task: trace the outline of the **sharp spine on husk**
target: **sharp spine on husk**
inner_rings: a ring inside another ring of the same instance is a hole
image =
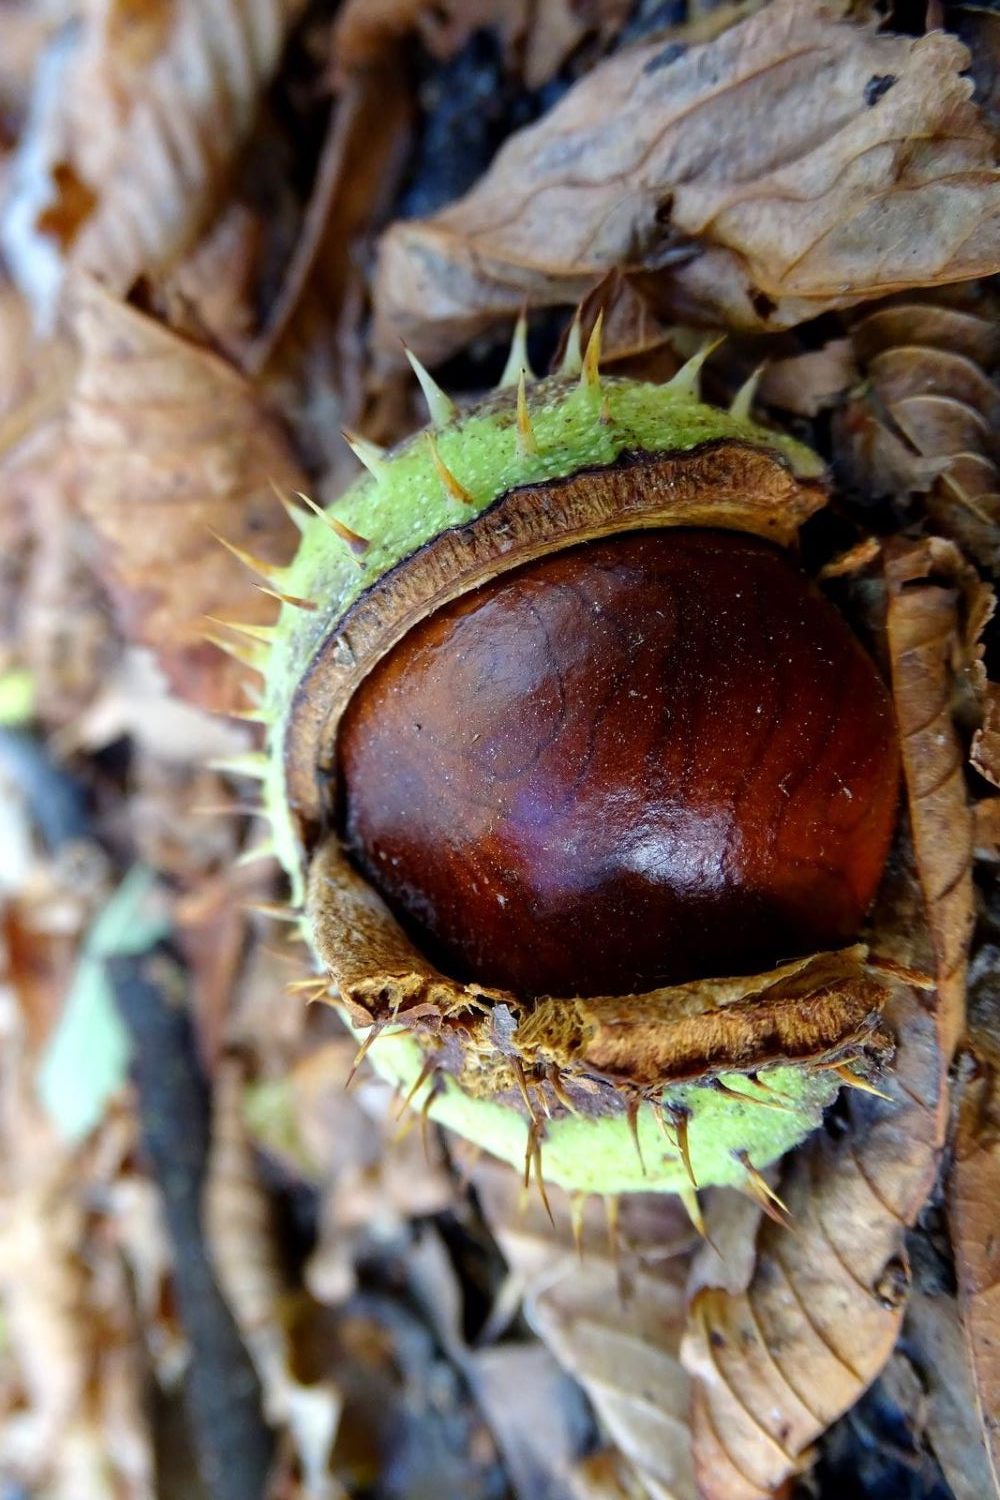
[[[467,506],[475,505],[474,498],[448,467],[442,457],[433,433],[428,430],[426,434],[426,441],[435,470],[447,494],[453,499]]]
[[[301,509],[289,495],[282,491],[275,481],[271,480],[271,487],[275,495],[293,523],[299,531],[304,533],[308,526],[310,519],[309,515]]]
[[[260,860],[277,858],[277,848],[274,840],[268,839],[242,852],[233,862],[234,868],[244,868]]]
[[[708,1234],[697,1193],[694,1188],[686,1184],[678,1188],[678,1195],[696,1232],[706,1243],[715,1247]]]
[[[344,1085],[345,1090],[350,1087],[363,1060],[385,1026],[386,1021],[377,1021],[372,1023],[367,1036],[361,1044],[355,1057]]]
[[[581,321],[581,310],[577,307],[567,332],[565,348],[558,372],[561,377],[569,378],[580,375],[582,368]]]
[[[327,526],[350,551],[355,561],[360,562],[371,545],[370,539],[361,535],[336,517],[330,514],[312,499],[299,491],[299,497],[309,508],[317,518],[324,522]]]
[[[258,591],[282,604],[308,612],[316,612],[319,606],[313,601],[256,583]]]
[[[262,781],[266,780],[269,770],[268,757],[263,752],[255,751],[240,755],[213,759],[208,763],[210,769],[221,771],[230,775],[243,776]]]
[[[752,1163],[747,1152],[743,1150],[732,1153],[745,1172],[744,1189],[747,1194],[762,1210],[766,1215],[783,1228],[788,1228],[791,1217],[790,1210],[764,1177]]]
[[[765,364],[761,363],[752,373],[736,392],[731,402],[729,410],[731,416],[738,420],[746,421],[750,420],[753,405],[759,385],[765,369]]]
[[[626,1102],[626,1117],[628,1126],[643,1177],[647,1175],[639,1134],[638,1122],[641,1100],[636,1096],[630,1096]]]
[[[522,375],[532,380],[537,378],[531,368],[527,348],[527,333],[528,327],[526,310],[522,309],[515,323],[509,355],[503,372],[498,383],[498,388],[503,389],[517,385]]]
[[[671,379],[664,388],[684,399],[696,401],[700,399],[700,374],[705,361],[723,340],[723,336],[706,339],[696,354],[690,357]]]
[[[601,354],[603,323],[603,308],[598,314],[588,341],[583,359],[580,377],[581,389],[595,393],[600,390],[600,373],[599,369]]]
[[[691,1186],[695,1191],[699,1186],[694,1173],[690,1152],[688,1130],[690,1113],[685,1107],[673,1105],[663,1102],[660,1107],[660,1119],[664,1127],[672,1130],[674,1134],[674,1144],[680,1156]],[[668,1115],[670,1123],[668,1128],[667,1123]]]
[[[234,640],[217,631],[206,629],[201,632],[202,638],[209,643],[252,670],[264,673],[270,656],[270,651],[259,643],[248,640]]]
[[[288,569],[259,558],[228,540],[210,528],[210,535],[248,570],[276,588],[280,588],[288,576]]]
[[[357,459],[377,481],[381,481],[388,472],[388,466],[385,460],[385,448],[347,429],[342,429],[342,435],[345,442]]]
[[[517,395],[517,412],[516,416],[518,452],[523,456],[535,455],[540,451],[532,423],[527,401],[524,370],[518,378]]]
[[[447,426],[457,416],[457,407],[432,377],[422,363],[404,343],[403,347],[407,359],[421,387],[432,424],[439,429]]]
[[[892,1096],[874,1086],[867,1080],[854,1073],[846,1064],[832,1064],[829,1069],[847,1086],[890,1103],[896,1103]]]
[[[278,635],[277,628],[273,625],[262,625],[251,622],[242,622],[206,615],[205,619],[213,625],[220,626],[268,647],[272,646]]]

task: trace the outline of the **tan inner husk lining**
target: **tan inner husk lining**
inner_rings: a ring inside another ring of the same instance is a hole
[[[888,994],[884,977],[870,966],[865,945],[801,958],[762,975],[695,981],[634,996],[524,1000],[507,991],[456,982],[437,971],[411,942],[379,896],[352,867],[337,840],[331,837],[318,851],[311,868],[307,903],[315,951],[336,982],[339,1000],[358,1029],[402,1026],[415,1032],[437,1071],[451,1073],[471,1093],[522,1103],[524,1077],[547,1092],[547,1101],[557,1113],[564,1107],[560,1091],[584,1114],[622,1112],[627,1096],[654,1095],[669,1083],[713,1080],[723,1073],[752,1073],[784,1062],[823,1068],[866,1053],[874,1059],[885,1054],[888,1044],[878,1020]]]

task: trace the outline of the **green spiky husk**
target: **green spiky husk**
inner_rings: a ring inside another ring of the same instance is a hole
[[[284,605],[266,661],[265,718],[269,726],[268,752],[260,767],[277,854],[290,879],[294,906],[302,906],[310,851],[303,847],[302,823],[288,784],[288,753],[297,695],[316,659],[360,599],[445,532],[471,526],[503,496],[537,483],[610,467],[626,456],[686,453],[727,440],[769,451],[802,479],[815,478],[822,466],[810,449],[698,401],[685,380],[664,386],[602,377],[600,383],[551,379],[529,387],[527,407],[534,441],[531,452],[519,437],[513,391],[502,393],[433,432],[436,456],[425,430],[383,457],[377,474],[362,475],[327,512],[368,544],[353,548],[318,515],[300,513],[301,545],[280,586],[290,596],[314,602],[312,612]],[[699,1184],[739,1184],[746,1172],[738,1152],[760,1169],[798,1143],[817,1124],[840,1084],[834,1073],[789,1064],[767,1070],[768,1097],[743,1074],[720,1074],[721,1089],[694,1083],[670,1086],[661,1101],[684,1117],[690,1166]],[[624,1101],[620,1112],[582,1118],[558,1108],[541,1124],[545,1177],[571,1191],[615,1194],[624,1191],[686,1191],[690,1179],[684,1151],[661,1130],[647,1094],[635,1119],[642,1160]],[[530,1155],[531,1133],[527,1112],[517,1102],[470,1093],[441,1070],[414,1093],[413,1107],[519,1169]],[[367,1052],[377,1071],[410,1094],[440,1040],[418,1028],[381,1034]],[[459,499],[442,481],[439,461],[454,475],[466,497]]]
[[[635,1117],[635,1134],[626,1113],[595,1119],[565,1114],[544,1120],[544,1178],[571,1192],[602,1193],[658,1191],[683,1192],[692,1184],[741,1186],[747,1173],[737,1154],[744,1152],[755,1167],[762,1168],[799,1143],[821,1121],[823,1109],[834,1099],[840,1084],[835,1075],[790,1067],[768,1069],[763,1090],[739,1074],[721,1074],[717,1082],[745,1096],[740,1100],[723,1091],[694,1084],[674,1086],[664,1093],[660,1124],[652,1103],[643,1102]],[[523,1113],[506,1103],[472,1096],[445,1074],[438,1074],[412,1093],[410,1106],[520,1171],[528,1160],[529,1122]],[[407,1097],[419,1079],[426,1057],[417,1038],[402,1032],[380,1037],[366,1053],[378,1072]],[[686,1143],[691,1175],[670,1121],[670,1108],[687,1116]]]

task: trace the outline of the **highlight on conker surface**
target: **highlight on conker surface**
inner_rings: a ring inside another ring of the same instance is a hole
[[[414,360],[432,423],[388,453],[349,437],[367,472],[327,509],[286,502],[303,535],[290,567],[254,563],[283,605],[274,630],[257,627],[231,649],[263,674],[267,751],[233,767],[261,778],[276,852],[291,882],[291,910],[317,961],[316,995],[338,1005],[371,1062],[411,1106],[514,1165],[575,1192],[680,1191],[696,1217],[695,1186],[730,1183],[766,1199],[759,1171],[816,1127],[843,1083],[861,1085],[892,1048],[880,1021],[892,965],[874,963],[857,937],[878,887],[892,836],[899,766],[892,707],[874,666],[845,622],[793,561],[800,525],[824,503],[819,459],[797,442],[753,423],[744,391],[727,413],[699,401],[699,354],[665,386],[599,374],[599,325],[583,358],[572,336],[559,374],[528,385],[520,337],[504,388],[462,413]]]
[[[876,670],[840,615],[784,554],[754,538],[718,531],[674,529],[619,536],[555,553],[502,576],[449,604],[415,627],[363,681],[346,711],[338,737],[342,824],[348,850],[430,957],[455,978],[511,989],[524,996],[633,994],[712,974],[748,974],[792,956],[853,941],[879,884],[893,828],[899,768],[892,708]]]

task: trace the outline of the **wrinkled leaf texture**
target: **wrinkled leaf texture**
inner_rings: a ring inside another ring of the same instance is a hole
[[[898,289],[974,277],[998,268],[1000,180],[993,166],[993,140],[970,99],[966,48],[940,31],[918,38],[878,34],[875,23],[849,20],[845,0],[805,5],[799,0],[777,0],[708,43],[683,49],[652,44],[624,50],[600,64],[539,122],[512,136],[482,180],[463,199],[428,219],[395,224],[384,238],[375,295],[378,337],[388,358],[396,354],[400,335],[427,361],[440,360],[490,323],[530,305],[574,302],[613,264],[658,270],[662,297],[675,317],[770,331]]]

